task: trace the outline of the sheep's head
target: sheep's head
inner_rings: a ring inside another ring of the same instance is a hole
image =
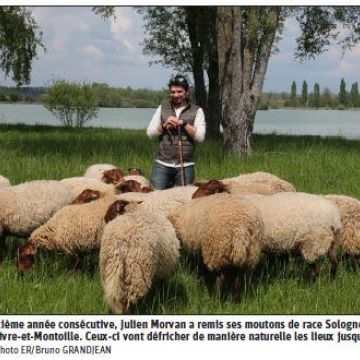
[[[128,169],[129,175],[143,175],[143,174],[140,168],[133,167]]]
[[[129,202],[125,200],[118,200],[113,203],[112,203],[108,209],[104,218],[106,224],[107,223],[108,223],[119,215],[123,214],[125,211],[126,206],[130,203]]]
[[[192,195],[192,199],[198,198],[206,196],[217,193],[228,192],[230,192],[229,191],[226,185],[222,182],[218,180],[211,180],[205,183],[201,182],[195,183],[195,186],[198,186],[198,188],[194,194]]]
[[[134,180],[126,180],[116,186],[115,192],[116,194],[120,194],[130,192],[141,192],[141,184],[138,182]]]
[[[28,271],[32,266],[35,260],[35,255],[37,250],[35,245],[32,241],[28,241],[25,245],[21,246],[18,250],[16,265],[18,273],[22,275]]]
[[[101,197],[101,193],[99,191],[90,189],[87,189],[83,191],[73,200],[74,201],[70,204],[84,204],[89,203],[100,198]]]
[[[116,184],[120,182],[123,178],[125,175],[125,173],[120,169],[110,169],[112,170],[107,170],[103,172],[103,174],[102,181],[108,184]]]
[[[141,188],[141,192],[144,193],[148,193],[154,191],[154,189],[150,187],[146,186],[145,186]]]

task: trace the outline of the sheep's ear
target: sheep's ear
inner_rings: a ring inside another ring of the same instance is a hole
[[[115,202],[111,204],[106,213],[104,219],[105,223],[107,223],[114,219],[119,215],[123,214],[126,206],[130,203],[129,202],[125,200],[116,200]]]
[[[195,186],[200,187],[206,184],[207,183],[203,182],[198,181],[192,184]]]
[[[83,191],[73,200],[71,204],[85,204],[100,198],[101,195],[99,191],[90,189],[86,189]]]

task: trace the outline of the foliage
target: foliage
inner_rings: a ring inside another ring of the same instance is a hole
[[[325,88],[322,93],[320,102],[321,106],[328,107],[328,108],[332,108],[333,106],[333,101],[331,92],[329,88]]]
[[[151,6],[149,7],[141,7],[137,9],[138,13],[142,15],[145,23],[144,28],[146,35],[142,43],[144,55],[149,55],[156,58],[150,62],[153,64],[159,63],[165,66],[186,73],[191,72],[192,66],[191,60],[192,58],[190,41],[187,30],[185,18],[186,15],[184,7],[160,6]]]
[[[302,90],[301,94],[302,102],[303,106],[307,106],[308,98],[308,86],[306,81],[304,80],[302,84]]]
[[[309,58],[313,58],[328,50],[330,44],[334,42],[338,45],[342,47],[343,51],[350,49],[356,45],[360,39],[360,31],[359,27],[360,17],[360,9],[357,7],[346,6],[346,7],[315,6],[297,7],[297,19],[299,23],[301,31],[300,35],[296,39],[298,45],[294,56],[302,60]],[[338,31],[341,26],[343,31]]]
[[[84,123],[89,121],[93,118],[97,116],[98,108],[93,89],[89,84],[83,83],[69,82],[65,80],[54,80],[51,86],[49,87],[46,100],[44,107],[53,113],[65,126],[72,127],[83,127]]]
[[[345,106],[347,105],[347,97],[346,84],[344,79],[342,78],[341,80],[339,94],[339,103]]]
[[[359,92],[358,86],[358,82],[357,81],[352,84],[350,96],[351,98],[351,103],[352,107],[359,107],[360,103]]]
[[[33,59],[37,56],[39,47],[44,49],[42,42],[42,34],[30,11],[23,7],[17,6],[0,6],[0,67],[4,72],[6,77],[12,74],[12,79],[19,85],[29,83]]]
[[[290,95],[291,101],[291,106],[296,106],[297,104],[297,96],[296,91],[297,93],[296,87],[296,83],[297,82],[293,81],[291,87],[291,91]]]
[[[113,17],[115,21],[116,18],[115,9],[113,6],[94,6],[93,8],[92,6],[92,11],[97,15],[103,18],[104,20],[108,18]]]

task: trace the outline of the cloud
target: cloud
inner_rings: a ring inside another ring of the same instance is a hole
[[[92,44],[89,44],[83,48],[83,52],[87,55],[88,55],[93,58],[98,59],[103,59],[105,56],[105,54],[98,48]]]

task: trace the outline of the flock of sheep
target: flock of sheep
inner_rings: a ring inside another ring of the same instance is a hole
[[[0,256],[6,253],[5,240],[7,235],[27,238],[25,244],[18,249],[17,262],[18,273],[24,274],[30,269],[39,250],[58,251],[81,259],[81,255],[93,251],[99,251],[101,281],[109,310],[117,314],[128,313],[130,305],[135,304],[148,293],[156,279],[168,277],[177,267],[180,247],[190,254],[200,255],[206,269],[220,287],[230,281],[234,291],[239,291],[241,270],[252,271],[258,263],[262,252],[271,253],[299,253],[310,266],[315,277],[319,274],[318,259],[325,255],[330,256],[332,275],[336,273],[339,251],[358,258],[360,254],[360,201],[351,197],[339,195],[318,195],[296,192],[293,185],[269,173],[257,172],[221,180],[213,180],[161,191],[151,189],[149,181],[136,169],[129,169],[129,176],[111,164],[97,164],[89,167],[83,177],[64,179],[60,181],[42,180],[27,182],[14,186],[5,178],[0,175]]]

